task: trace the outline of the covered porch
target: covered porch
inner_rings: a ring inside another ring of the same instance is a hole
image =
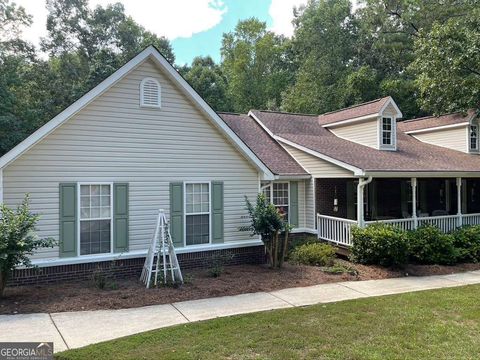
[[[421,225],[430,224],[436,226],[444,232],[449,232],[462,225],[473,225],[480,224],[480,178],[443,177],[379,178],[368,177],[359,179],[349,178],[330,179],[320,178],[315,179],[315,195],[317,219],[317,232],[320,239],[346,246],[351,246],[351,229],[353,225],[363,227],[375,222],[389,223],[407,230],[415,229]]]

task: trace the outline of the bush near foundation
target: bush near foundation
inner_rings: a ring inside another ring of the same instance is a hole
[[[458,252],[454,245],[454,237],[450,234],[445,234],[436,227],[432,225],[428,225],[426,226],[422,226],[415,230],[408,232],[409,256],[411,262],[422,264],[429,264],[452,265],[457,262]]]
[[[295,248],[290,254],[289,258],[293,263],[306,265],[317,266],[331,266],[334,264],[334,260],[336,256],[335,248],[329,244],[321,243],[317,241],[316,243],[309,243],[301,245]]]
[[[480,262],[480,225],[467,225],[457,229],[452,233],[453,237],[454,247],[458,250],[457,257],[458,262],[466,262],[475,263]]]
[[[387,224],[377,223],[364,228],[352,227],[353,244],[351,250],[351,257],[352,261],[364,264],[368,264],[386,266],[402,266],[406,264],[408,260],[408,237],[406,232],[398,227]]]

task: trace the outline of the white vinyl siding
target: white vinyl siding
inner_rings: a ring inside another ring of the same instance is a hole
[[[336,165],[300,150],[285,144],[281,144],[295,159],[300,165],[314,177],[336,178],[341,177],[353,177],[353,172]]]
[[[331,128],[328,129],[337,136],[343,138],[356,143],[378,149],[378,120],[376,117],[369,120],[349,124]]]
[[[302,182],[303,186],[304,195],[302,198],[304,202],[299,204],[299,221],[301,225],[303,223],[306,228],[313,229],[315,228],[315,206],[314,183],[314,178],[350,178],[354,177],[353,172],[321,159],[286,144],[281,144],[296,160],[302,167],[312,175],[313,179],[309,179]],[[301,192],[299,187],[299,200]],[[303,210],[304,215],[300,216]]]
[[[258,172],[253,167],[210,122],[151,61],[146,61],[133,70],[110,89],[22,155],[3,170],[4,188],[4,200],[7,205],[14,206],[21,202],[25,193],[30,193],[32,211],[41,215],[37,228],[40,236],[50,236],[58,240],[59,224],[59,182],[120,182],[129,183],[129,251],[146,250],[153,232],[158,209],[162,208],[169,212],[169,183],[177,181],[195,181],[202,182],[216,180],[224,182],[224,219],[225,243],[254,239],[246,232],[239,232],[238,228],[247,222],[244,196],[254,199],[258,191]],[[162,85],[162,110],[140,107],[139,84],[146,77],[156,78]],[[34,256],[35,259],[58,258],[58,247],[51,249],[44,249]]]
[[[469,140],[469,130],[468,126],[464,126],[464,127],[448,129],[413,134],[411,135],[423,142],[464,152],[468,152],[469,146],[468,142]]]

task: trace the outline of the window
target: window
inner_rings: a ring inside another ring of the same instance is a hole
[[[475,150],[476,152],[479,148],[478,127],[478,125],[471,125],[470,128],[470,150]]]
[[[161,90],[160,85],[156,79],[152,78],[146,78],[141,81],[140,87],[140,106],[147,107],[161,108]]]
[[[280,213],[284,215],[288,221],[289,199],[289,182],[282,182],[280,183],[271,183],[262,187],[262,192],[265,196],[267,202],[272,203],[278,209]]]
[[[80,255],[85,255],[107,253],[111,253],[112,233],[111,229],[112,225],[112,188],[111,184],[80,184]]]
[[[393,123],[393,119],[388,117],[384,117],[382,118],[381,131],[381,144],[384,146],[391,146],[395,143],[393,138],[394,134]]]
[[[187,183],[185,186],[185,210],[186,241],[186,245],[191,245],[208,244],[210,241],[210,187],[209,183]]]

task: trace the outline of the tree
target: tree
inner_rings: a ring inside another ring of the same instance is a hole
[[[444,22],[436,22],[431,30],[419,36],[415,43],[416,60],[412,63],[411,68],[417,75],[416,84],[420,90],[420,103],[422,107],[436,114],[448,112],[461,111],[465,112],[470,109],[480,110],[480,7],[467,11],[461,16],[451,18]]]
[[[204,100],[212,106],[215,111],[232,111],[231,103],[227,93],[227,81],[220,66],[214,62],[211,57],[207,56],[208,57],[196,57],[193,59],[191,67],[186,67],[179,70],[192,87],[201,95]]]
[[[287,254],[288,246],[288,235],[291,230],[291,226],[284,218],[284,217],[273,204],[267,202],[263,194],[258,194],[255,206],[245,196],[246,205],[249,215],[250,221],[250,225],[240,228],[240,231],[250,231],[252,235],[260,235],[267,251],[269,264],[271,268],[281,268]]]
[[[266,30],[266,23],[253,18],[238,22],[234,31],[223,35],[221,52],[222,56],[222,68],[228,82],[228,95],[231,99],[233,104],[233,110],[239,112],[245,112],[252,108],[277,109],[280,105],[282,92],[291,81],[291,73],[288,68],[288,59],[284,56],[289,44],[288,40],[282,36],[276,35],[272,32]]]
[[[351,70],[350,66],[354,55],[353,48],[355,37],[355,31],[354,20],[351,14],[351,5],[349,0],[334,1],[330,0],[310,0],[305,8],[298,9],[294,20],[295,30],[294,37],[292,41],[293,61],[297,69],[294,83],[284,94],[282,108],[288,111],[308,113],[322,113],[344,107],[344,85]]]
[[[7,281],[16,267],[20,265],[31,267],[31,262],[29,256],[33,255],[34,251],[40,248],[53,247],[55,243],[53,239],[49,238],[40,239],[35,233],[35,226],[40,217],[31,213],[29,209],[29,200],[27,195],[21,205],[15,211],[4,205],[0,205],[0,296],[2,298]]]

